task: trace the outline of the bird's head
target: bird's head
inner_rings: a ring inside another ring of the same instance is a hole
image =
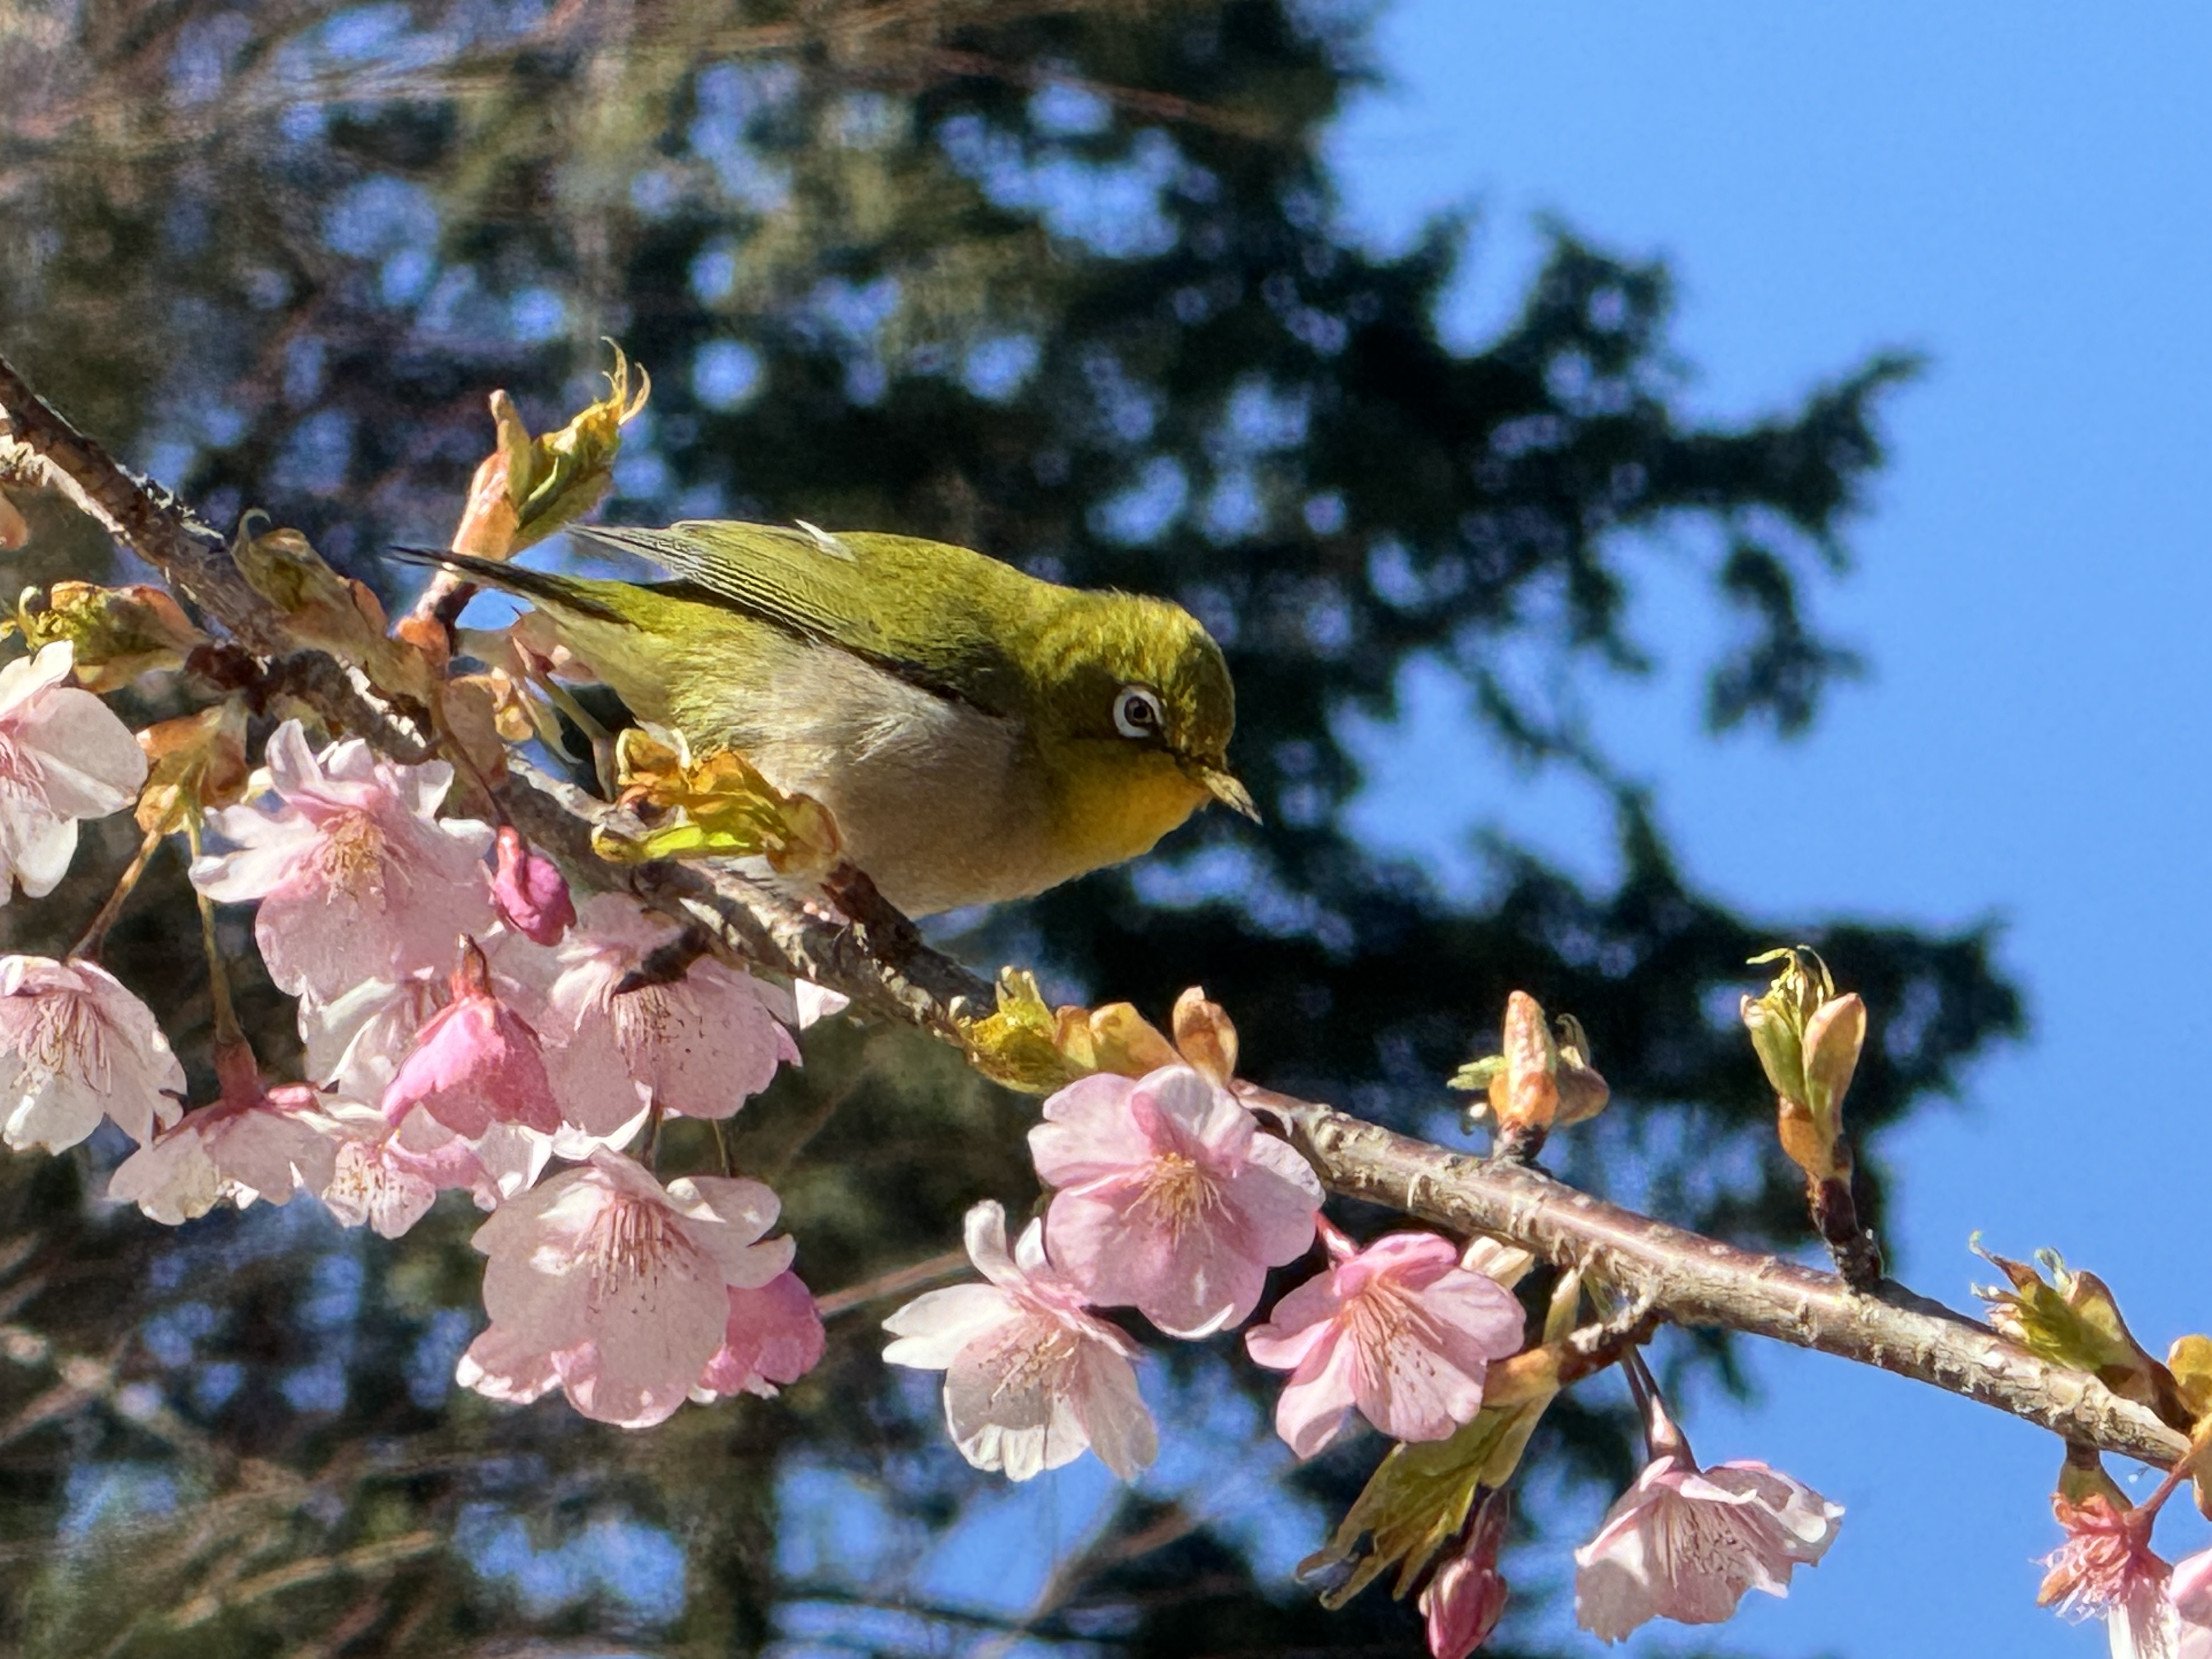
[[[1168,829],[1208,798],[1258,821],[1249,793],[1228,769],[1226,750],[1235,724],[1234,693],[1221,649],[1200,623],[1182,607],[1164,599],[1110,592],[1078,593],[1042,633],[1034,659],[1036,733],[1041,752],[1053,769],[1069,779],[1075,794],[1087,800],[1116,791],[1135,791],[1150,815],[1165,814],[1180,798]]]

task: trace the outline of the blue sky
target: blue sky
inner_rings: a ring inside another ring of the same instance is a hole
[[[1534,218],[1550,212],[1610,249],[1674,262],[1697,408],[1734,416],[1774,409],[1875,347],[1924,349],[1933,368],[1889,405],[1893,460],[1853,539],[1862,566],[1818,611],[1875,665],[1800,744],[1700,736],[1692,547],[1652,561],[1648,639],[1673,666],[1660,690],[1600,696],[1594,711],[1614,751],[1649,780],[1698,883],[1782,925],[1842,911],[1949,926],[2002,916],[2004,964],[2029,988],[2033,1036],[1975,1070],[1958,1109],[1936,1109],[1881,1146],[1901,1176],[1893,1256],[1915,1287],[1961,1304],[1977,1273],[1969,1232],[2009,1255],[2050,1244],[2107,1279],[2148,1346],[2212,1325],[2212,1293],[2185,1231],[2212,1144],[2192,1067],[2207,1024],[2194,952],[2209,918],[2203,623],[2212,596],[2203,492],[2212,452],[2211,11],[2166,3],[2114,10],[1976,3],[1768,7],[1398,0],[1380,24],[1390,84],[1342,122],[1332,148],[1355,223],[1394,245],[1436,210],[1473,205],[1482,216],[1451,316],[1456,337],[1473,344],[1506,319],[1539,254]],[[2033,1607],[2057,1443],[1986,1409],[1816,1357],[1776,1350],[1757,1364],[1766,1397],[1748,1411],[1700,1401],[1688,1425],[1702,1456],[1766,1458],[1849,1507],[1840,1542],[1783,1604],[1759,1597],[1722,1636],[1735,1650],[1762,1654],[2094,1656],[2104,1640]],[[1593,875],[1608,868],[1603,817],[1573,786],[1522,779],[1494,758],[1449,778],[1410,757],[1468,741],[1453,696],[1421,685],[1414,738],[1376,753],[1368,832],[1469,868],[1458,830],[1469,819],[1515,828]],[[2177,1504],[2159,1533],[2170,1557],[2212,1543],[2203,1524]],[[1659,1626],[1625,1650],[1654,1653],[1688,1634]]]

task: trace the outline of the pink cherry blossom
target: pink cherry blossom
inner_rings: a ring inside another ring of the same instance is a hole
[[[639,1164],[602,1151],[502,1204],[478,1230],[472,1243],[487,1258],[483,1297],[491,1323],[464,1354],[456,1374],[462,1384],[495,1399],[522,1402],[560,1387],[574,1408],[588,1418],[635,1429],[663,1421],[684,1402],[724,1344],[732,1313],[727,1290],[762,1287],[787,1267],[793,1250],[788,1237],[759,1243],[778,1214],[776,1196],[757,1182],[707,1176],[678,1179],[665,1188]]]
[[[382,1097],[384,1114],[396,1124],[417,1106],[455,1132],[468,1137],[481,1136],[494,1121],[518,1123],[550,1135],[562,1121],[536,1031],[495,994],[485,956],[472,939],[465,939],[461,963],[450,978],[452,1000],[428,1018]]]
[[[76,848],[78,820],[112,814],[133,802],[147,775],[148,762],[131,730],[93,693],[64,684],[72,670],[73,646],[60,640],[0,669],[0,904],[7,903],[15,881],[33,898],[52,891],[67,871]]]
[[[1662,1617],[1686,1624],[1714,1624],[1731,1618],[1747,1588],[1783,1597],[1794,1566],[1817,1564],[1834,1538],[1842,1509],[1792,1479],[1755,1462],[1731,1462],[1700,1471],[1685,1449],[1655,1456],[1632,1487],[1611,1507],[1595,1538],[1577,1551],[1576,1611],[1578,1623],[1606,1643],[1619,1641],[1651,1618]]]
[[[1484,1492],[1465,1545],[1438,1567],[1416,1603],[1424,1618],[1431,1659],[1465,1659],[1486,1641],[1502,1616],[1508,1600],[1508,1585],[1498,1570],[1498,1558],[1506,1538],[1511,1513],[1507,1490],[1496,1488]]]
[[[1119,1330],[1085,1311],[1081,1291],[1046,1258],[1044,1224],[1032,1220],[1009,1255],[1003,1208],[986,1201],[968,1212],[965,1230],[969,1255],[989,1282],[931,1291],[899,1310],[884,1325],[896,1337],[884,1354],[890,1364],[947,1371],[944,1395],[948,1427],[963,1455],[979,1469],[1000,1469],[1017,1482],[1073,1461],[1088,1447],[1119,1477],[1128,1480],[1157,1454],[1156,1430],[1139,1394],[1130,1358],[1137,1349]]]
[[[2182,1617],[2191,1623],[2212,1626],[2212,1549],[2208,1549],[2185,1558],[2173,1565],[2166,1586],[2167,1595]]]
[[[2044,1562],[2048,1570],[2037,1601],[2075,1620],[2103,1616],[2113,1659],[2212,1659],[2212,1631],[2203,1617],[2212,1607],[2206,1589],[2208,1552],[2172,1568],[2148,1547],[2158,1503],[2121,1508],[2099,1492],[2075,1504],[2060,1495],[2052,1499],[2053,1512],[2065,1533],[2065,1542]]]
[[[812,1369],[825,1351],[825,1334],[814,1298],[796,1274],[787,1270],[758,1288],[728,1290],[729,1313],[722,1346],[714,1354],[692,1395],[703,1402],[719,1396],[748,1393],[769,1399]]]
[[[142,1145],[179,1115],[185,1077],[150,1010],[103,969],[89,962],[9,955],[0,960],[0,1123],[7,1145],[19,1151],[40,1145],[55,1152],[84,1140],[105,1115]]]
[[[498,829],[493,890],[495,906],[507,926],[541,945],[555,945],[577,918],[566,880],[552,860],[530,846],[510,824]]]
[[[1255,1307],[1267,1268],[1296,1260],[1311,1243],[1322,1189],[1311,1168],[1289,1144],[1259,1132],[1252,1115],[1227,1092],[1188,1066],[1176,1064],[1134,1079],[1103,1073],[1083,1079],[1048,1099],[1029,1140],[1039,1176],[1056,1188],[1047,1217],[1054,1258],[1091,1303],[1135,1306],[1165,1333],[1198,1338],[1242,1322]]]
[[[744,974],[709,958],[693,962],[681,979],[617,994],[615,987],[677,933],[617,894],[589,897],[556,957],[559,971],[549,991],[541,1030],[565,1120],[592,1137],[614,1133],[651,1102],[669,1113],[699,1118],[726,1118],[771,1080],[779,1065],[799,1060],[797,1047],[777,1014],[789,1000]]]
[[[1283,1296],[1269,1322],[1246,1332],[1247,1348],[1259,1364],[1292,1372],[1276,1407],[1277,1431],[1301,1459],[1312,1457],[1338,1436],[1354,1407],[1379,1431],[1403,1442],[1445,1439],[1480,1410],[1487,1364],[1519,1350],[1525,1321],[1518,1301],[1491,1278],[1460,1266],[1460,1247],[1432,1232],[1396,1232],[1361,1250],[1324,1218],[1318,1224],[1332,1261],[1329,1268]]]
[[[324,1109],[335,1138],[334,1164],[330,1180],[318,1195],[343,1226],[368,1225],[385,1238],[401,1237],[427,1213],[440,1190],[467,1189],[479,1209],[489,1210],[534,1182],[550,1155],[550,1140],[514,1126],[493,1121],[477,1139],[465,1139],[419,1108],[393,1124],[381,1109],[339,1101]]]
[[[414,1047],[422,1027],[451,1000],[449,975],[363,981],[328,1001],[306,997],[298,1003],[298,1026],[305,1051],[304,1070],[310,1079],[346,1100],[380,1102]],[[550,952],[518,935],[499,932],[478,943],[489,964],[489,989],[501,1002],[536,1027],[542,1027],[544,991],[556,969]]]
[[[450,998],[443,979],[414,978],[400,981],[368,980],[329,1001],[302,998],[298,1004],[298,1024],[304,1050],[303,1068],[310,1079],[346,1099],[379,1103],[415,1043],[418,1031]]]
[[[487,824],[434,816],[452,782],[453,768],[443,760],[404,766],[381,758],[357,738],[336,744],[319,758],[309,748],[298,721],[286,721],[269,738],[266,763],[278,804],[234,806],[208,815],[211,827],[238,850],[195,860],[191,878],[208,896],[228,902],[259,899],[255,935],[273,980],[285,991],[327,1000],[370,980],[398,981],[448,964],[457,933],[483,934],[495,921],[483,855],[494,838]]]
[[[215,1060],[222,1091],[217,1102],[188,1113],[124,1161],[110,1176],[109,1198],[135,1203],[151,1218],[172,1225],[200,1216],[227,1198],[243,1209],[259,1199],[284,1205],[300,1187],[319,1194],[330,1183],[337,1151],[329,1121],[319,1112],[325,1098],[304,1085],[263,1087],[251,1049],[240,1043],[217,1047]]]

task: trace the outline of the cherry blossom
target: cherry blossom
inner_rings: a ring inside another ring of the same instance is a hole
[[[1731,1618],[1747,1588],[1782,1597],[1795,1565],[1817,1564],[1834,1538],[1842,1510],[1802,1484],[1757,1462],[1731,1462],[1700,1471],[1685,1447],[1655,1455],[1635,1483],[1610,1509],[1595,1539],[1577,1551],[1576,1610],[1578,1623],[1607,1644],[1620,1640],[1649,1620],[1660,1616],[1686,1624],[1714,1624]]]
[[[803,1031],[822,1020],[835,1017],[849,1006],[850,998],[846,994],[805,980],[797,980],[792,985],[793,1011],[797,1029]]]
[[[383,1237],[400,1237],[427,1213],[440,1190],[467,1189],[479,1209],[489,1210],[534,1182],[550,1154],[550,1140],[515,1126],[494,1121],[476,1139],[464,1138],[418,1107],[394,1124],[381,1109],[340,1101],[324,1109],[336,1139],[332,1174],[318,1195],[332,1215],[346,1227],[367,1224]]]
[[[2206,1589],[2209,1551],[2172,1568],[2148,1547],[2158,1502],[2124,1508],[2101,1493],[2092,1493],[2077,1504],[2058,1495],[2052,1499],[2053,1513],[2066,1534],[2064,1544],[2044,1561],[2048,1570],[2037,1600],[2074,1619],[2104,1616],[2112,1659],[2212,1659],[2212,1630],[2203,1620],[2212,1605]]]
[[[518,933],[544,946],[556,945],[577,917],[565,878],[552,860],[528,845],[510,824],[498,829],[493,889],[494,902],[502,920]]]
[[[1226,1091],[1188,1066],[1175,1064],[1137,1079],[1102,1073],[1079,1080],[1048,1099],[1030,1139],[1038,1174],[1056,1190],[1047,1217],[1054,1259],[1091,1303],[1134,1306],[1169,1334],[1194,1339],[1242,1322],[1256,1305],[1267,1269],[1297,1259],[1311,1243],[1322,1189],[1309,1164],[1287,1143],[1260,1133],[1252,1115]]]
[[[243,1042],[217,1046],[215,1061],[222,1091],[216,1102],[188,1113],[120,1164],[110,1177],[109,1198],[135,1203],[150,1218],[172,1225],[198,1217],[227,1198],[243,1209],[259,1198],[283,1206],[300,1187],[319,1194],[331,1182],[337,1150],[329,1120],[319,1113],[325,1098],[304,1085],[263,1087],[252,1052]]]
[[[1361,1249],[1323,1218],[1318,1224],[1332,1262],[1327,1270],[1289,1291],[1277,1303],[1271,1321],[1245,1333],[1251,1358],[1264,1366],[1293,1372],[1279,1399],[1275,1418],[1278,1432],[1302,1460],[1315,1455],[1338,1436],[1354,1407],[1376,1429],[1402,1442],[1445,1439],[1480,1411],[1488,1362],[1510,1356],[1522,1346],[1524,1320],[1520,1303],[1494,1280],[1460,1265],[1460,1247],[1432,1232],[1396,1232]]]
[[[191,878],[210,897],[226,902],[260,900],[255,934],[272,978],[286,992],[327,1000],[371,980],[396,981],[448,964],[457,933],[484,933],[495,921],[483,856],[494,836],[484,823],[434,816],[452,782],[453,768],[442,760],[406,766],[383,759],[356,738],[313,754],[297,721],[286,721],[270,736],[265,757],[278,805],[239,805],[209,814],[210,825],[238,850],[196,860]]]
[[[1465,1659],[1488,1638],[1502,1615],[1508,1600],[1508,1585],[1498,1569],[1498,1558],[1508,1533],[1510,1514],[1510,1497],[1504,1488],[1485,1491],[1464,1546],[1438,1567],[1416,1603],[1425,1620],[1427,1643],[1432,1659]]]
[[[761,1288],[788,1267],[793,1248],[787,1237],[760,1243],[779,1212],[775,1194],[757,1182],[707,1176],[678,1179],[664,1188],[641,1165],[605,1151],[503,1203],[478,1230],[472,1243],[487,1258],[483,1300],[491,1322],[463,1356],[456,1375],[462,1384],[495,1399],[524,1403],[558,1386],[582,1415],[628,1428],[662,1422],[683,1403],[724,1346],[732,1312],[727,1290]]]
[[[798,1060],[798,1049],[778,1014],[790,1008],[787,996],[710,958],[692,963],[681,979],[617,994],[616,988],[657,948],[674,939],[674,930],[651,919],[633,902],[611,893],[588,898],[556,957],[558,972],[549,990],[540,1031],[549,1047],[549,1062],[565,1119],[590,1136],[616,1133],[650,1102],[666,1112],[700,1118],[726,1118],[771,1080],[779,1065]]]
[[[2212,1549],[2206,1549],[2175,1563],[2166,1583],[2166,1594],[2183,1619],[2197,1625],[2212,1626]]]
[[[814,1298],[796,1274],[787,1270],[758,1288],[728,1290],[729,1314],[722,1346],[709,1362],[692,1395],[702,1403],[719,1396],[745,1393],[774,1398],[779,1387],[796,1381],[819,1362],[826,1346],[825,1334]]]
[[[72,670],[73,646],[60,640],[0,669],[0,904],[6,903],[18,881],[28,896],[50,893],[66,872],[76,849],[78,820],[112,814],[133,802],[148,774],[148,762],[131,730],[95,695],[64,684]]]
[[[105,1115],[142,1145],[179,1115],[185,1077],[149,1008],[103,969],[89,962],[10,955],[0,959],[0,1127],[8,1146],[19,1151],[39,1146],[56,1152],[87,1139]]]
[[[1091,1448],[1115,1474],[1128,1480],[1157,1454],[1156,1430],[1139,1393],[1130,1359],[1135,1346],[1116,1328],[1085,1311],[1082,1292],[1047,1258],[1044,1224],[1032,1220],[1009,1255],[1003,1207],[988,1201],[970,1208],[964,1224],[969,1255],[988,1282],[931,1291],[899,1310],[884,1325],[895,1337],[884,1355],[890,1364],[946,1371],[944,1401],[948,1426],[963,1455],[979,1469],[1000,1469],[1017,1482],[1065,1465]]]
[[[385,1113],[395,1124],[418,1106],[457,1133],[480,1137],[495,1121],[518,1123],[549,1134],[559,1129],[561,1119],[536,1031],[495,994],[484,954],[473,940],[465,939],[461,963],[450,978],[452,1000],[428,1018],[381,1098]]]

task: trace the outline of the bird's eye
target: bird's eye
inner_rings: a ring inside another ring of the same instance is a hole
[[[1116,728],[1124,737],[1139,739],[1160,736],[1164,723],[1163,709],[1156,692],[1140,686],[1125,686],[1116,694],[1114,714]]]

